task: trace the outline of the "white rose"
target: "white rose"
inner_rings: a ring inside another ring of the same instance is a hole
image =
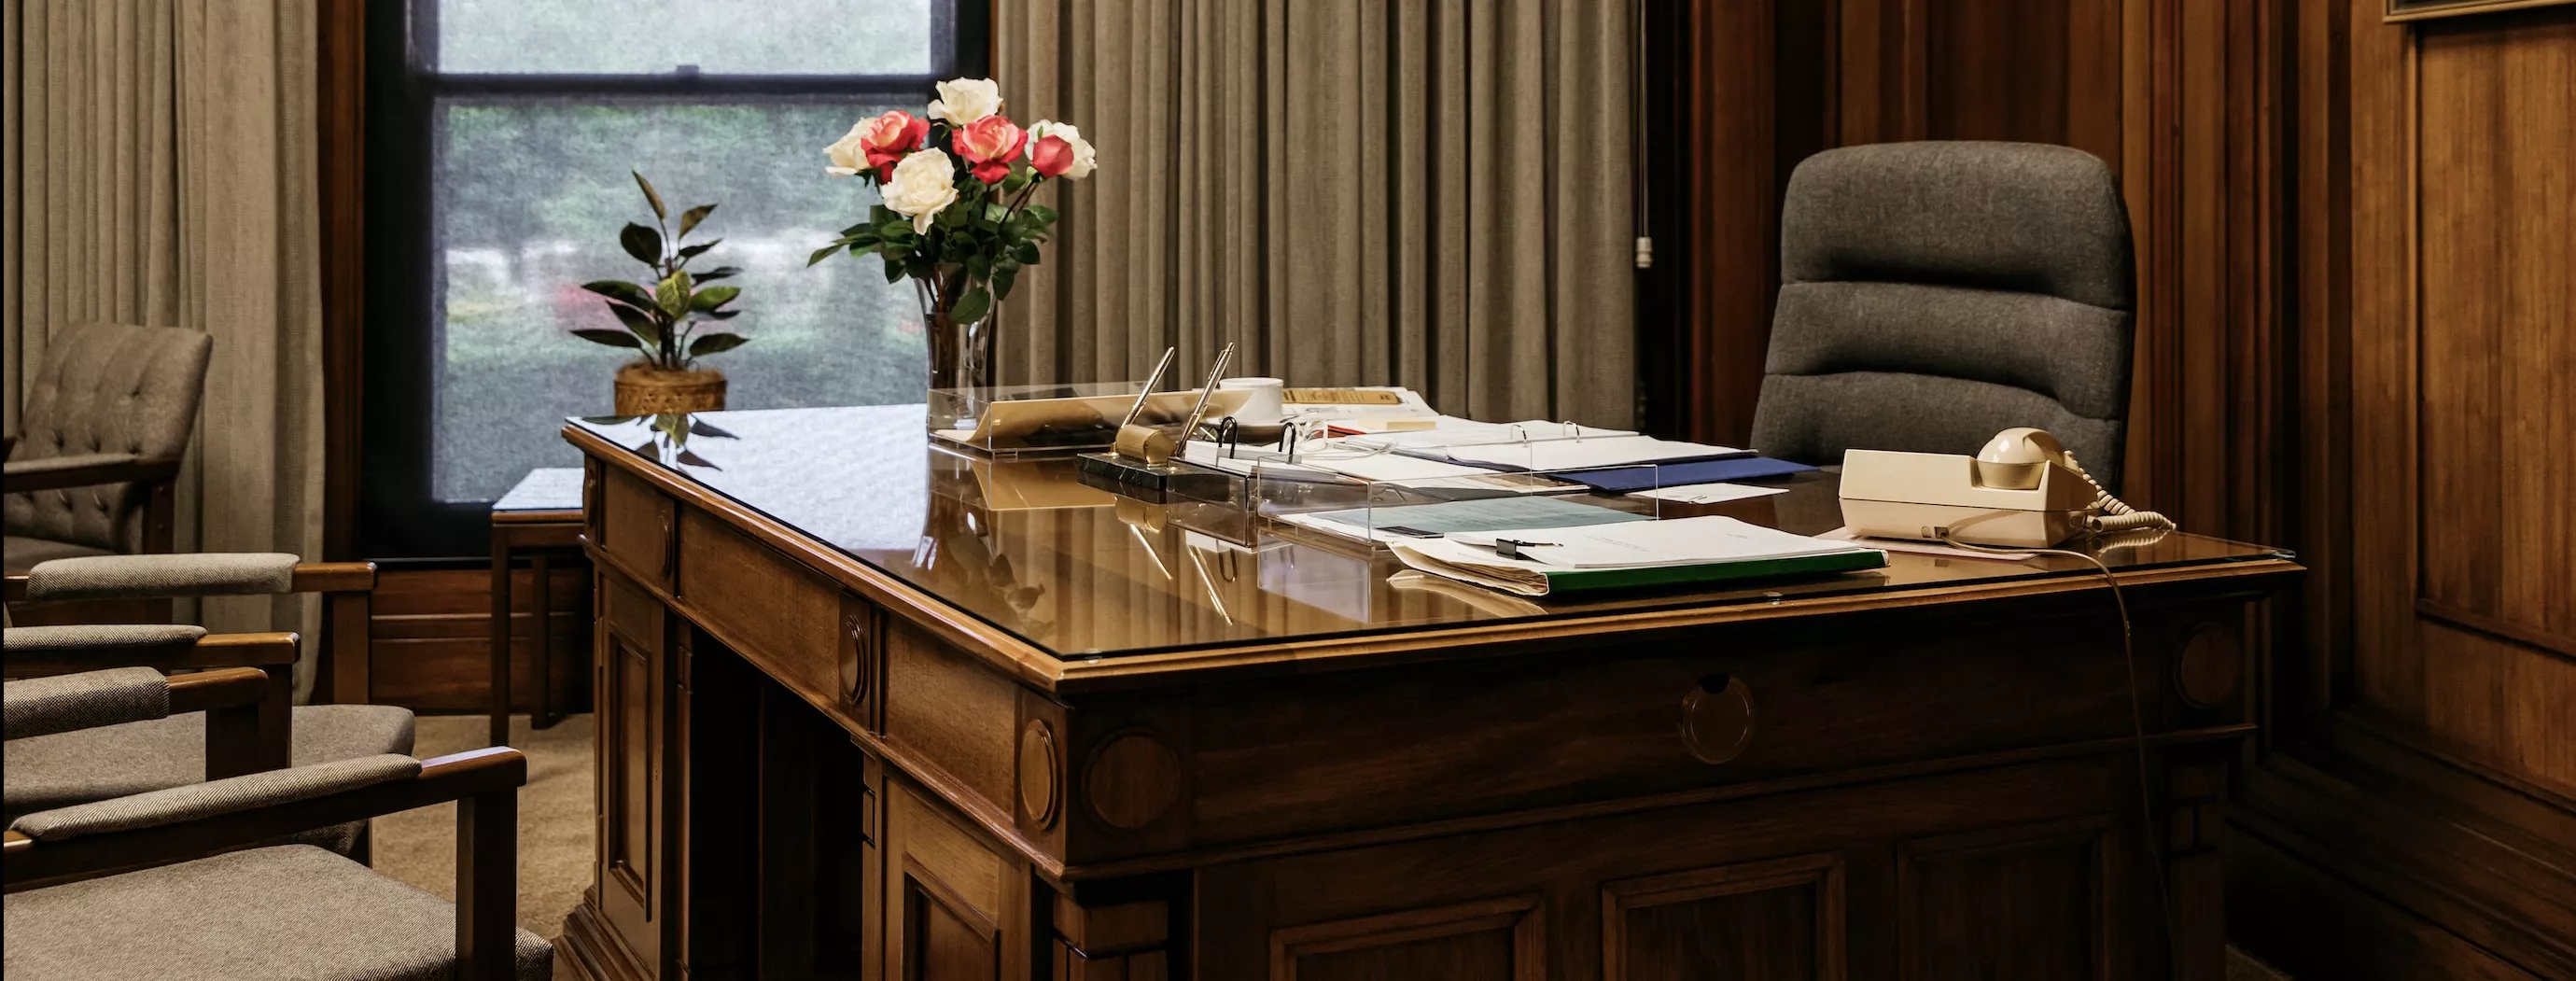
[[[1041,119],[1028,128],[1028,153],[1033,160],[1039,140],[1050,135],[1065,140],[1073,151],[1073,163],[1061,176],[1066,179],[1078,180],[1089,176],[1096,168],[1096,151],[1080,134],[1078,127],[1073,124]]]
[[[996,83],[990,79],[966,79],[962,78],[935,83],[939,97],[928,105],[927,114],[930,118],[944,120],[952,126],[963,126],[999,112],[1003,101]]]
[[[882,188],[884,203],[889,209],[910,218],[916,234],[925,234],[936,216],[958,198],[954,183],[954,162],[945,152],[935,149],[926,149],[906,156],[895,167],[891,178]]]
[[[825,169],[828,174],[839,176],[851,176],[857,174],[865,165],[865,147],[862,141],[864,134],[873,119],[861,119],[842,137],[825,149],[831,165]]]

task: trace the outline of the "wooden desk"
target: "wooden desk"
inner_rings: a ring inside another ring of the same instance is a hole
[[[494,504],[491,514],[491,603],[489,685],[489,737],[492,745],[508,745],[512,700],[511,657],[513,589],[511,571],[517,553],[528,552],[532,566],[531,594],[533,628],[531,706],[532,728],[544,730],[562,719],[552,700],[552,638],[548,622],[551,609],[551,552],[581,549],[583,469],[579,468],[541,468],[533,470]]]
[[[2135,665],[2125,662],[2109,592],[2086,563],[2052,556],[2018,563],[1897,555],[1883,572],[1751,588],[1529,602],[1400,575],[1392,560],[1269,529],[1224,506],[1150,506],[1080,486],[1068,461],[991,464],[924,450],[917,407],[711,413],[683,463],[639,424],[577,423],[566,434],[588,454],[588,544],[598,570],[598,881],[567,924],[562,963],[591,977],[1124,978],[2142,978],[2223,976],[2219,814],[2248,715],[2248,625],[2299,570],[2272,550],[2186,535],[2110,555],[2135,622]],[[1784,494],[1705,509],[1803,532],[1838,524],[1833,478],[1818,473]],[[2133,739],[2133,684],[2147,739]]]

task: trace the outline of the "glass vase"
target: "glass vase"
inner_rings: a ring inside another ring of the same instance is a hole
[[[958,411],[938,413],[946,417],[929,420],[934,428],[972,428],[995,381],[994,341],[1000,309],[998,302],[989,307],[982,318],[962,322],[951,314],[949,305],[935,302],[928,284],[915,280],[928,347],[928,391],[954,393],[958,397],[946,401]],[[934,406],[944,400],[933,398]]]

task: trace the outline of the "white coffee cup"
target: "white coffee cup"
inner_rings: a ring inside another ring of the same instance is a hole
[[[1243,405],[1232,414],[1240,425],[1259,426],[1277,425],[1284,421],[1284,383],[1280,378],[1262,377],[1223,378],[1218,384],[1221,391],[1246,391],[1250,393]]]

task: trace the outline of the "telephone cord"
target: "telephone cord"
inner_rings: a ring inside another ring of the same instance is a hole
[[[2150,768],[2146,745],[2146,732],[2130,618],[2117,577],[2101,557],[2087,552],[2056,548],[1996,548],[1953,539],[1950,527],[1935,528],[1939,541],[1948,546],[1968,551],[2008,555],[2045,554],[2073,557],[2093,566],[2103,578],[2114,601],[2119,620],[2122,652],[2127,673],[2136,770],[2139,783],[2142,846],[2152,852],[2159,837],[2153,815]],[[2168,960],[2168,975],[2179,969],[2180,955],[2172,925],[2173,907],[2164,862],[2154,859],[2151,864],[2161,908],[2161,917]],[[2116,517],[2149,519],[2128,524],[2120,530],[2152,529],[2169,531],[2174,526],[2159,513],[2134,511],[2104,491],[2100,498],[2118,509]]]

